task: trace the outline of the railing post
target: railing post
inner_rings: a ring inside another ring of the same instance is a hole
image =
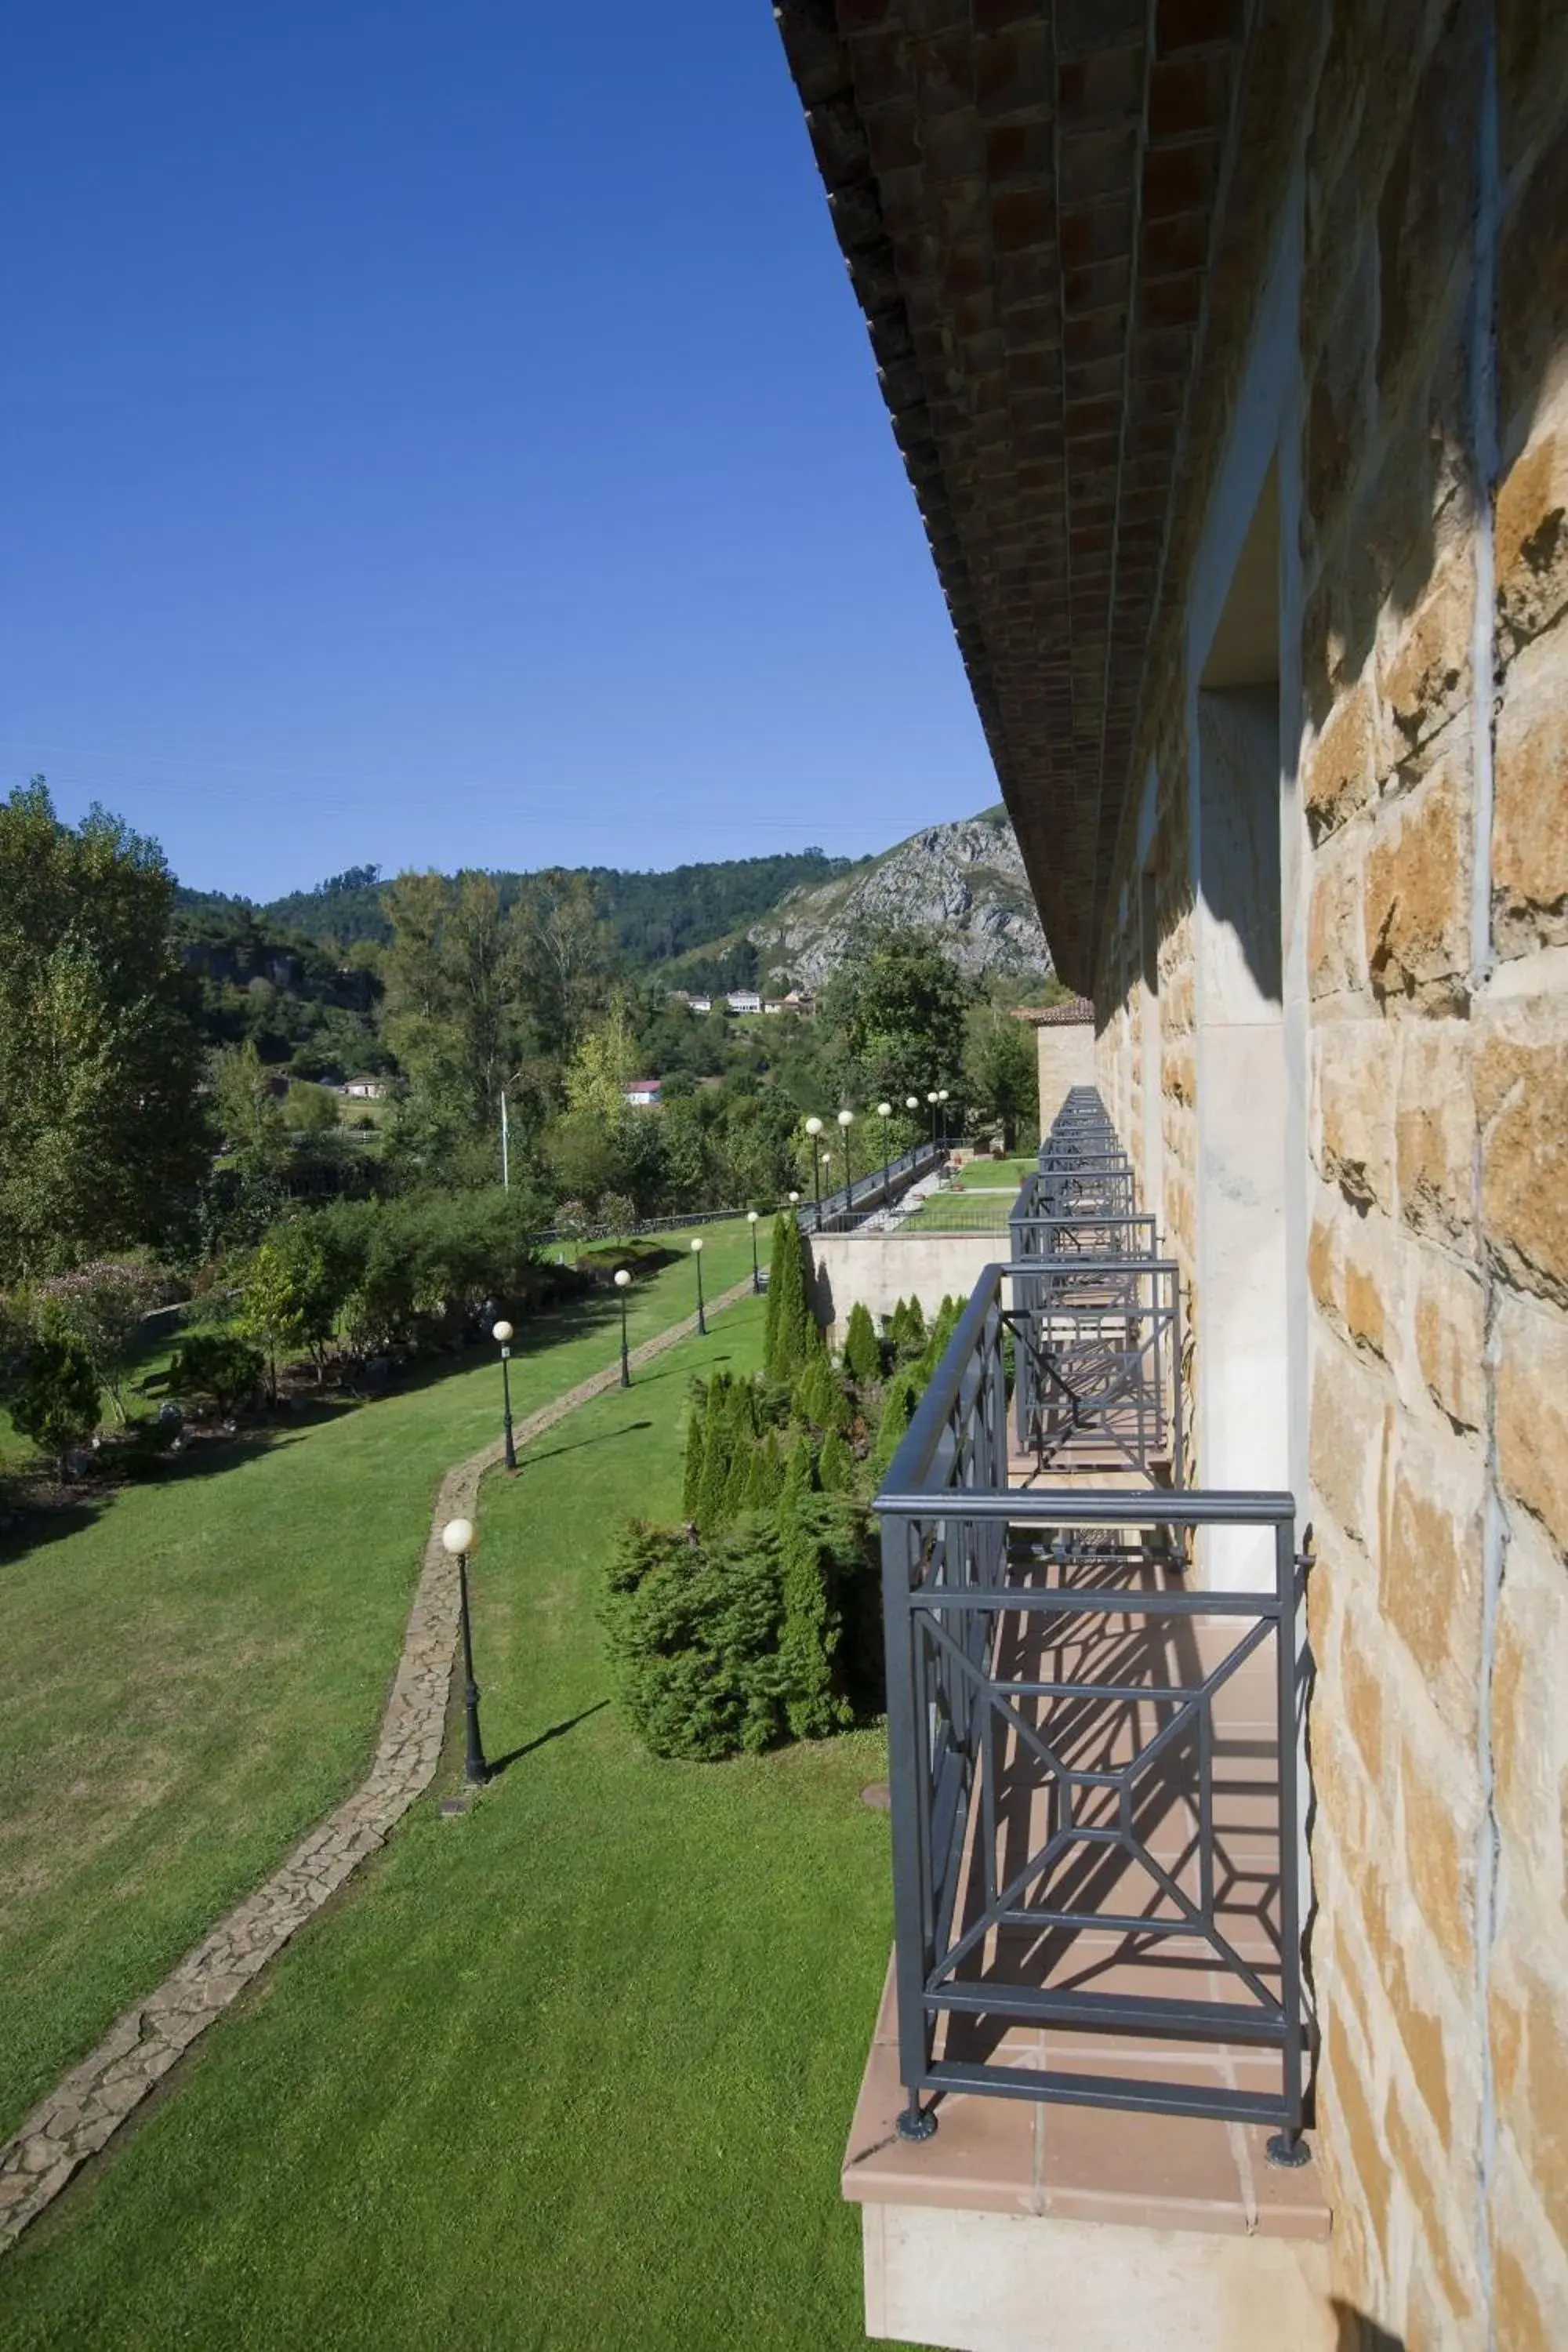
[[[929,1909],[928,1773],[921,1768],[924,1742],[915,1682],[912,1592],[916,1525],[900,1516],[885,1515],[882,1520],[882,1559],[891,1851],[900,2077],[909,2097],[896,2126],[901,2138],[924,2139],[936,2130],[935,2116],[921,2106],[920,2095],[931,2047],[923,1995],[928,1965],[924,1923]]]
[[[1294,1524],[1288,1518],[1275,1524],[1277,1687],[1280,1891],[1280,1995],[1284,2023],[1283,2090],[1288,2119],[1284,2129],[1268,2141],[1267,2153],[1271,2164],[1294,2168],[1310,2161],[1310,2153],[1300,2137],[1303,2110],[1303,2087],[1297,1750],[1298,1613]]]

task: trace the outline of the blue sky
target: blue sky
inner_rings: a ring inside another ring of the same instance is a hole
[[[993,776],[765,0],[606,0],[563,10],[531,0],[270,0],[265,7],[11,0],[0,59],[0,787],[43,771],[68,816],[98,798],[162,840],[183,880],[265,897],[354,863],[657,866],[818,843],[853,856],[995,798]]]

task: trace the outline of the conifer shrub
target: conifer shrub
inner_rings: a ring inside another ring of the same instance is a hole
[[[792,1213],[781,1213],[775,1220],[771,1248],[764,1327],[764,1370],[771,1381],[789,1381],[820,1346],[820,1338],[807,1299],[805,1253],[797,1220]]]
[[[730,1465],[731,1423],[729,1401],[731,1375],[718,1371],[709,1382],[703,1423],[702,1466],[698,1483],[697,1504],[693,1517],[704,1537],[717,1532],[723,1523]]]
[[[854,1483],[854,1458],[845,1436],[835,1427],[828,1431],[822,1445],[818,1460],[818,1475],[822,1492],[830,1494],[853,1492]]]
[[[885,1388],[880,1420],[868,1465],[874,1489],[883,1482],[900,1442],[912,1419],[923,1385],[914,1371],[906,1369],[891,1375]]]
[[[882,1369],[882,1353],[869,1313],[863,1302],[857,1302],[850,1311],[846,1328],[844,1361],[851,1376],[858,1385],[873,1384],[880,1379]]]
[[[697,1519],[704,1453],[708,1383],[700,1376],[693,1376],[689,1390],[683,1465],[682,1514],[688,1524]]]
[[[69,1330],[58,1329],[40,1332],[30,1346],[23,1372],[10,1398],[11,1417],[17,1431],[55,1458],[62,1484],[68,1476],[70,1450],[92,1433],[100,1417],[100,1390],[91,1357],[83,1342]]]
[[[693,1543],[681,1532],[633,1522],[624,1529],[609,1567],[602,1612],[621,1705],[638,1736],[656,1756],[707,1760],[765,1748],[786,1736],[823,1737],[880,1705],[879,1660],[875,1650],[875,1572],[865,1514],[840,1497],[804,1496],[778,1511],[749,1512],[714,1540]]]
[[[256,1395],[261,1390],[265,1368],[261,1350],[237,1333],[223,1331],[192,1333],[174,1352],[165,1383],[172,1395],[210,1399],[220,1414],[226,1414],[236,1403]]]
[[[829,1430],[847,1431],[853,1418],[847,1396],[825,1351],[816,1349],[809,1358],[795,1384],[792,1400],[795,1416],[824,1433]]]
[[[783,1502],[786,1505],[810,1494],[816,1485],[816,1455],[809,1433],[803,1430],[796,1433],[788,1462],[782,1496]]]

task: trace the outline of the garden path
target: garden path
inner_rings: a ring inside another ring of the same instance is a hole
[[[150,1995],[126,2011],[90,2053],[40,2101],[0,2149],[0,2252],[61,2192],[77,2169],[101,2148],[199,2036],[388,1835],[435,1777],[444,1738],[458,1628],[458,1571],[439,1538],[449,1518],[476,1515],[480,1478],[503,1458],[499,1438],[447,1472],[439,1487],[404,1643],[371,1770],[362,1785],[315,1828],[263,1885],[239,1903]],[[515,1444],[524,1446],[620,1379],[618,1360],[516,1424]],[[693,1314],[630,1350],[634,1369],[680,1342],[698,1328]],[[710,1302],[715,1314],[752,1293],[749,1276]]]

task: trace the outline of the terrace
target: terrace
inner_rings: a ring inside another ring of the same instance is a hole
[[[1301,1814],[1297,1761],[1307,1666],[1299,1625],[1308,1559],[1290,1494],[1205,1491],[1184,1484],[1179,1290],[1098,1096],[1087,1087],[1069,1094],[1013,1208],[1008,1262],[988,1265],[878,1499],[882,1526],[896,1948],[844,2167],[844,2194],[865,2208],[868,2321],[897,2335],[900,2294],[931,2330],[944,2250],[930,2213],[1030,2216],[1038,2227],[1109,2223],[1107,2292],[1129,2228],[1183,2231],[1189,2257],[1224,2238],[1249,2242],[1258,2289],[1297,2294],[1330,2218],[1301,2139],[1310,2044],[1300,1967]]]

